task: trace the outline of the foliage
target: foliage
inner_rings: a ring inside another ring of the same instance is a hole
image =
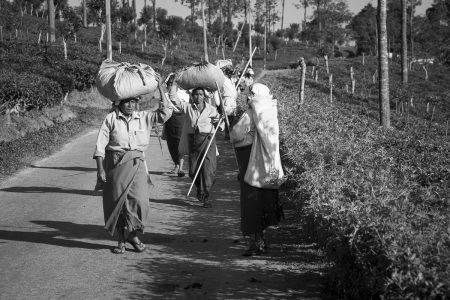
[[[287,76],[280,75],[263,79],[277,97],[279,102],[280,130],[282,134],[282,149],[288,180],[286,184],[291,190],[293,200],[308,216],[312,232],[334,265],[333,283],[339,292],[339,298],[356,299],[387,298],[392,299],[444,299],[450,291],[450,222],[448,218],[450,207],[448,192],[450,181],[450,141],[442,135],[443,131],[434,129],[429,132],[426,120],[415,118],[411,127],[404,128],[400,120],[393,121],[398,130],[386,130],[378,127],[378,122],[372,119],[356,105],[345,102],[329,106],[328,95],[315,88],[308,88],[306,96],[307,102],[297,110],[291,108],[297,105],[297,91],[291,87],[297,84],[298,70]]]
[[[58,104],[62,101],[62,91],[60,85],[49,79],[34,74],[26,73],[17,73],[11,70],[6,69],[2,69],[0,73],[0,108],[2,111],[13,108],[17,104],[26,109],[40,109]]]

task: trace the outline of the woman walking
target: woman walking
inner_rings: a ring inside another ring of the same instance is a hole
[[[248,103],[249,107],[233,127],[230,136],[231,140],[234,144],[239,167],[241,222],[241,229],[244,236],[250,236],[250,242],[243,256],[265,253],[266,249],[265,231],[267,227],[278,224],[283,214],[279,201],[278,189],[283,181],[283,173],[279,150],[279,131],[277,115],[277,101],[272,96],[268,87],[258,82],[249,86]]]
[[[152,127],[157,123],[164,123],[172,115],[172,110],[160,84],[160,78],[157,74],[158,88],[162,98],[159,110],[153,111],[137,111],[139,97],[135,97],[117,101],[114,110],[107,115],[98,133],[95,151],[93,156],[97,164],[97,176],[99,181],[104,182],[103,193],[103,205],[105,228],[112,236],[117,236],[118,245],[111,251],[116,254],[123,254],[126,250],[126,242],[130,243],[138,253],[145,250],[145,246],[138,237],[138,232],[143,233],[149,209],[150,188],[151,182],[149,178],[144,153],[148,146]]]
[[[192,103],[188,103],[177,100],[173,101],[176,107],[185,114],[185,123],[183,128],[183,132],[179,146],[180,154],[187,153],[189,158],[189,176],[193,179],[198,170],[199,174],[194,184],[197,190],[197,199],[203,203],[203,207],[208,208],[213,207],[209,198],[210,191],[215,181],[216,163],[216,147],[215,138],[211,142],[214,126],[219,122],[220,116],[215,107],[205,101],[206,91],[200,87],[192,90]],[[207,153],[202,165],[200,164],[205,153]],[[207,149],[210,140],[211,144],[208,150]]]
[[[174,163],[174,169],[170,172],[178,175],[178,177],[182,177],[186,175],[183,169],[184,155],[180,154],[178,150],[179,145],[184,123],[185,116],[183,112],[177,109],[175,109],[172,114],[172,117],[165,122],[164,126],[164,130],[163,135],[166,139],[169,152]],[[174,83],[175,76],[172,72],[168,77],[166,81],[169,99],[176,101],[180,100],[178,96],[178,87]]]

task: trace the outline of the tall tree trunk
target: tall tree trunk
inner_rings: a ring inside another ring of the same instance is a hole
[[[284,20],[285,3],[285,0],[282,0],[282,10],[281,25],[281,30],[283,30]]]
[[[307,0],[305,0],[304,3],[304,13],[303,26],[302,30],[305,30],[306,29],[306,25],[307,11],[308,4]]]
[[[136,4],[136,0],[133,0],[132,3],[133,15],[134,15],[133,19],[133,23],[135,27],[135,31],[137,30],[136,25],[137,27],[137,19]]]
[[[269,0],[265,0],[265,6],[266,16],[264,16],[264,64],[263,68],[264,70],[266,69],[267,51],[267,1]]]
[[[50,42],[52,43],[56,41],[56,37],[55,34],[56,30],[55,25],[55,11],[54,0],[47,0],[48,6],[48,20],[49,24]]]
[[[386,8],[386,0],[378,0],[378,35],[379,33],[378,42],[379,46],[378,49],[379,53],[378,57],[379,73],[379,105],[380,125],[386,128],[390,128],[390,117],[389,94],[389,75],[388,62],[387,43]]]
[[[211,19],[212,21],[211,5],[211,0],[208,0],[208,27],[211,28],[212,24]]]
[[[86,28],[87,28],[87,12],[86,1],[88,0],[83,0],[83,27]]]
[[[191,1],[191,27],[195,26],[194,25],[194,21],[195,9],[195,5],[194,1]]]
[[[405,84],[408,82],[408,74],[407,53],[407,13],[406,0],[401,0],[402,18],[401,17],[402,22],[402,26],[401,30],[402,34],[402,42],[401,46],[402,52],[401,57],[402,79],[402,83]]]
[[[153,8],[152,6],[153,12],[153,28],[156,32],[156,0],[152,0],[152,2]]]
[[[106,0],[105,3],[106,24],[106,30],[107,54],[107,59],[112,60],[112,45],[111,26],[111,9],[110,0]]]
[[[201,0],[201,6],[202,20],[203,30],[204,48],[204,57],[206,62],[209,62],[208,52],[207,45],[207,40],[206,25],[204,11],[204,0]]]
[[[232,7],[231,7],[232,5],[231,0],[227,0],[227,23],[230,24],[231,24],[232,20]]]
[[[415,57],[414,56],[414,44],[413,27],[413,21],[415,8],[415,4],[413,0],[411,0],[410,20],[410,48],[411,58]]]
[[[220,22],[220,33],[222,36],[223,37],[224,30],[223,23],[224,23],[223,21],[224,19],[223,14],[222,1],[219,1],[219,6]]]

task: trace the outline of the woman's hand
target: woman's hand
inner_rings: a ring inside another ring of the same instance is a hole
[[[97,171],[97,178],[102,181],[105,182],[106,182],[106,174],[103,168],[99,169]]]

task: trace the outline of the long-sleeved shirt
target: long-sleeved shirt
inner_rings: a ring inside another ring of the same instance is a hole
[[[218,118],[219,116],[217,109],[213,106],[205,102],[204,104],[205,106],[201,112],[196,105],[184,102],[178,101],[174,102],[175,106],[179,109],[183,111],[186,116],[185,123],[185,128],[183,129],[186,134],[191,134],[196,132],[201,133],[208,133],[212,132],[214,128],[212,122],[212,118]]]
[[[136,150],[143,151],[148,147],[151,131],[155,123],[163,123],[171,117],[172,113],[172,109],[163,107],[155,111],[136,111],[128,118],[123,114],[118,109],[108,114],[102,124],[98,134],[95,151],[93,157],[105,157],[105,151],[119,151]]]
[[[231,80],[227,77],[226,76],[223,86],[222,96],[224,107],[225,113],[229,116],[234,116],[236,111],[236,105],[237,107],[236,100],[238,95],[236,89]],[[220,102],[218,92],[214,92],[214,97],[216,97],[216,102]]]

